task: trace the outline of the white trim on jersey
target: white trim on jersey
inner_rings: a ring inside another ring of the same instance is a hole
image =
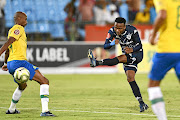
[[[133,67],[137,69],[138,68],[134,65],[128,65],[124,64],[124,68],[126,66]]]
[[[111,28],[110,29],[113,33],[113,28]]]

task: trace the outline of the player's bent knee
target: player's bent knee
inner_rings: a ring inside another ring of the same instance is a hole
[[[19,84],[19,89],[21,90],[25,90],[25,89],[27,86],[27,84],[25,83],[21,84]]]
[[[119,63],[126,63],[127,61],[127,57],[125,55],[121,55],[117,57],[119,61]]]
[[[134,77],[127,76],[127,81],[130,82],[134,81],[135,80]]]

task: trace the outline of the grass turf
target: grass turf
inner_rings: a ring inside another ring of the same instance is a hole
[[[39,93],[39,84],[33,81],[28,81],[28,86],[22,95],[21,99],[17,105],[17,109],[21,111],[21,114],[11,115],[6,115],[5,112],[8,108],[12,99],[12,95],[17,86],[13,81],[13,78],[9,75],[0,75],[1,80],[0,89],[0,120],[51,120],[157,120],[153,113],[148,100],[147,85],[148,83],[147,74],[136,74],[136,81],[140,88],[144,101],[148,104],[150,108],[146,111],[142,113],[139,112],[139,105],[133,94],[124,74],[111,74],[83,75],[75,74],[73,75],[44,75],[49,79],[50,83],[50,97],[49,108],[51,112],[58,117],[40,117],[41,109],[41,103]],[[168,117],[168,120],[180,120],[179,110],[180,112],[180,95],[179,82],[174,74],[168,74],[162,82],[161,86],[164,97],[166,104],[166,109]]]

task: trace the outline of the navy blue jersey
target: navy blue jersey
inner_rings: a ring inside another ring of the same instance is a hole
[[[124,48],[126,47],[133,48],[133,53],[141,51],[143,51],[142,44],[137,30],[134,26],[130,25],[126,25],[126,29],[125,29],[124,33],[120,34],[122,35],[117,35],[114,29],[114,27],[110,28],[110,31],[109,29],[108,34],[104,45],[104,49],[110,49],[112,46],[110,44],[113,40],[114,38],[119,40],[119,42],[120,46],[121,44],[122,52],[125,53]]]

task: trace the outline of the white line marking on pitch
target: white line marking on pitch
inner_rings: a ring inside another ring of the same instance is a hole
[[[40,108],[16,108],[19,109],[34,109],[38,110]],[[0,109],[9,109],[6,107],[0,107]]]
[[[75,109],[125,109],[123,108],[72,108]]]
[[[139,115],[152,116],[156,116],[154,115],[147,114],[143,114],[129,113],[120,113],[108,112],[104,112],[90,111],[84,111],[70,110],[52,110],[54,111],[58,111],[67,112],[65,111],[70,112],[82,112],[93,113],[97,113],[110,114],[126,114],[135,115]]]
[[[72,110],[64,110],[67,109],[68,108],[62,108],[60,109],[65,109],[63,110],[61,110],[57,108],[55,109],[49,109],[52,111],[67,112],[77,112],[92,113],[107,114],[124,114],[125,115],[126,114],[131,115],[135,115],[142,116],[140,115],[145,116],[157,116],[155,115],[149,114],[145,114],[131,113],[122,113],[108,112],[104,112],[90,111],[84,111]],[[167,117],[176,118],[180,118],[180,116],[174,115],[167,115]],[[39,108],[17,108],[20,109],[32,109],[41,110]],[[92,108],[70,108],[73,109],[94,109]],[[0,109],[9,109],[6,107],[0,107]],[[109,109],[107,108],[93,108],[96,109]],[[111,109],[122,109],[120,108],[108,108]]]
[[[157,115],[145,114],[129,113],[120,113],[108,112],[104,112],[90,111],[84,111],[70,110],[52,110],[55,111],[70,112],[82,112],[91,113],[95,113],[108,114],[125,114],[134,115],[138,115],[141,116],[139,115],[148,116],[155,116]],[[180,118],[180,116],[172,115],[166,115],[169,117],[176,117]]]

